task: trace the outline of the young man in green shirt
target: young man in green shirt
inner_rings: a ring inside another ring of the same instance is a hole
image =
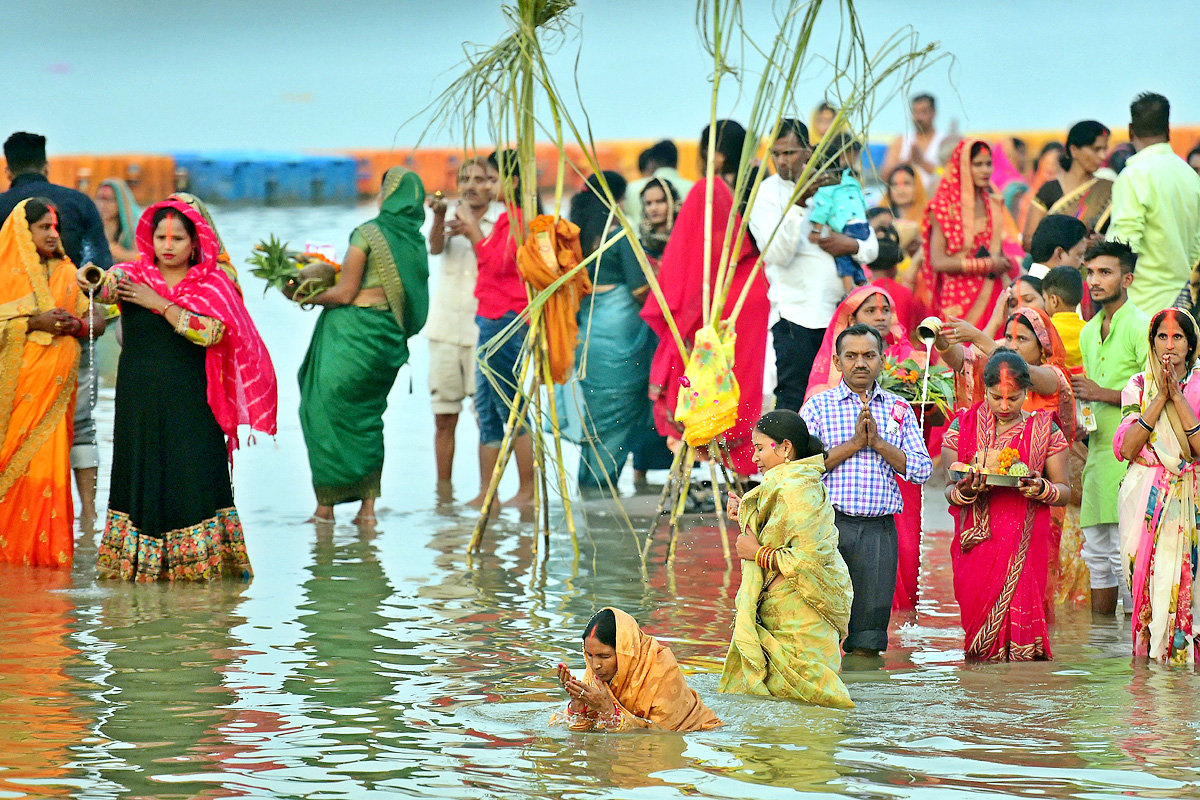
[[[1085,375],[1072,377],[1075,398],[1083,404],[1083,419],[1094,418],[1094,428],[1090,427],[1088,455],[1083,474],[1083,496],[1079,522],[1084,534],[1083,558],[1089,569],[1093,613],[1112,616],[1120,593],[1127,614],[1133,607],[1121,563],[1117,496],[1127,465],[1115,457],[1112,441],[1121,419],[1121,391],[1133,375],[1146,369],[1150,318],[1129,300],[1128,290],[1133,281],[1137,257],[1128,245],[1114,240],[1093,245],[1085,254],[1088,290],[1099,311],[1084,327],[1079,340]]]

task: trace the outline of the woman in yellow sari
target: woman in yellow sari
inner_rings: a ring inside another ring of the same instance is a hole
[[[839,551],[833,509],[820,476],[825,472],[822,443],[810,434],[802,418],[793,411],[774,411],[762,416],[753,431],[754,458],[764,476],[761,485],[740,498],[730,494],[730,515],[743,527],[736,546],[743,563],[733,635],[718,688],[722,692],[793,698],[824,706],[847,709],[855,706],[838,674],[841,664],[841,642],[847,634],[853,593],[848,569]]]
[[[76,284],[76,269],[60,247],[57,212],[49,200],[34,197],[18,204],[0,229],[0,466],[0,562],[69,569],[73,552],[73,505],[69,453],[72,441],[76,378],[80,349],[76,336],[86,335],[87,326],[79,317],[87,312],[87,303]]]
[[[587,668],[583,680],[574,678],[564,663],[558,666],[558,680],[571,699],[565,713],[551,716],[551,725],[565,720],[571,730],[615,732],[637,729],[684,732],[713,729],[722,723],[687,684],[671,650],[651,636],[644,634],[632,616],[618,609],[607,606],[593,616],[583,633],[583,649]]]

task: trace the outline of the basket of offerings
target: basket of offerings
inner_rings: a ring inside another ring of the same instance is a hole
[[[892,357],[885,357],[882,370],[877,381],[880,388],[898,395],[908,401],[919,416],[923,405],[926,425],[938,426],[953,415],[954,392],[953,373],[944,367],[935,366],[928,369],[911,358],[898,361]]]
[[[289,299],[305,307],[313,297],[336,285],[341,266],[320,253],[290,250],[286,242],[281,242],[272,235],[268,240],[262,241],[255,245],[253,254],[246,262],[252,266],[252,274],[266,281],[264,295],[272,288],[278,289]]]
[[[1004,448],[1000,450],[991,450],[984,454],[977,453],[971,463],[956,461],[950,467],[950,474],[955,481],[961,480],[971,473],[982,474],[985,478],[985,483],[989,485],[1013,487],[1020,485],[1021,479],[1031,476],[1030,468],[1020,458],[1018,451],[1013,448]]]

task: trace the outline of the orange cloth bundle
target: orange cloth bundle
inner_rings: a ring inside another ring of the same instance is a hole
[[[529,225],[529,234],[517,252],[517,265],[523,278],[539,293],[584,260],[579,239],[579,227],[567,220],[539,214]],[[570,376],[574,361],[578,332],[577,314],[583,297],[591,292],[592,286],[586,270],[579,270],[572,278],[561,285],[547,300],[542,308],[553,383],[564,384]]]

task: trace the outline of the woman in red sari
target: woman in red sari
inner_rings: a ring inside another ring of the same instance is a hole
[[[982,140],[969,138],[959,143],[955,149],[933,199],[928,206],[922,227],[924,258],[917,280],[915,298],[938,315],[964,319],[977,328],[985,327],[1006,285],[1006,277],[1015,267],[1002,252],[1002,203],[991,191],[992,158],[990,145]]]
[[[685,344],[690,348],[703,322],[703,303],[706,179],[694,185],[683,203],[663,255],[658,278],[671,315]],[[761,412],[768,315],[767,282],[761,269],[754,276],[745,303],[735,324],[736,338],[733,370],[739,389],[737,422],[723,434],[735,469],[741,476],[755,474],[751,434]],[[657,302],[647,302],[640,314],[660,340],[651,365],[649,390],[656,428],[660,434],[678,440],[684,431],[674,416],[686,365]],[[715,289],[717,267],[730,214],[736,214],[733,230],[735,238],[745,223],[735,209],[731,187],[736,181],[746,131],[734,121],[718,121],[714,171],[711,234],[711,288]],[[733,281],[721,318],[727,320],[752,273],[759,255],[747,232],[737,253],[731,256]],[[702,134],[700,153],[706,155],[709,127]]]
[[[984,370],[985,400],[958,414],[943,439],[943,463],[962,462],[972,467],[961,481],[948,483],[946,494],[956,521],[952,552],[955,597],[960,607],[965,636],[965,657],[974,661],[1010,661],[1047,660],[1052,657],[1046,615],[1046,589],[1050,552],[1050,506],[1062,506],[1068,501],[1067,468],[1069,443],[1051,413],[1044,410],[1028,412],[1024,407],[1032,381],[1026,362],[1016,353],[1006,349],[993,354]],[[1002,450],[1012,448],[1029,470],[1019,487],[988,486],[978,469],[997,470]]]
[[[852,324],[865,324],[878,330],[886,343],[884,357],[899,362],[912,358],[923,366],[926,355],[912,347],[906,330],[896,318],[896,304],[891,294],[878,285],[868,284],[856,288],[840,304],[824,337],[813,366],[805,400],[840,383],[843,376],[833,363],[836,339],[841,332]],[[916,608],[920,556],[922,492],[920,487],[897,477],[905,512],[896,515],[898,545],[897,580],[893,603],[893,610]]]

